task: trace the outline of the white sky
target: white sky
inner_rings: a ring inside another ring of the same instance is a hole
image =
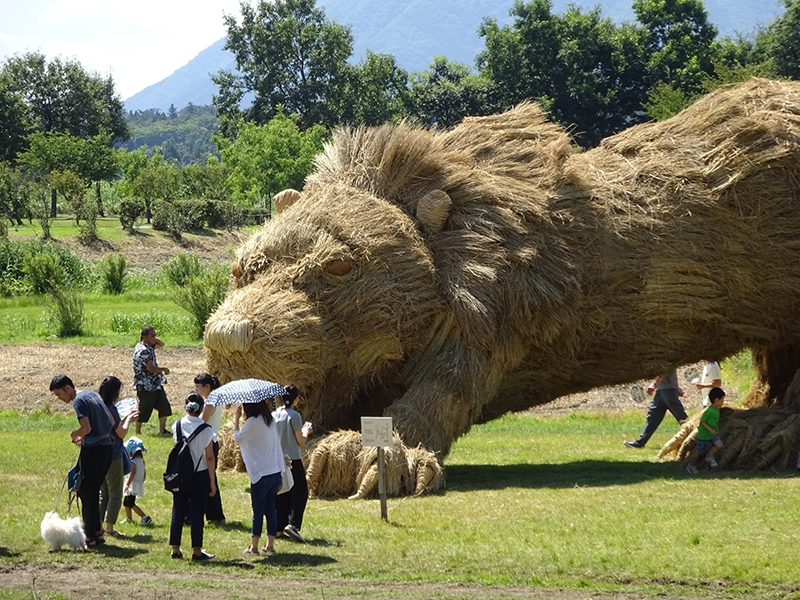
[[[0,62],[16,53],[42,51],[48,58],[77,59],[86,70],[113,77],[117,91],[123,100],[170,75],[210,45],[226,35],[222,13],[240,16],[239,0],[0,0]]]

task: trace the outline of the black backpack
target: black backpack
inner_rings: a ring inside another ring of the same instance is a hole
[[[169,454],[166,469],[163,475],[165,490],[174,493],[188,493],[191,489],[196,471],[200,461],[194,464],[188,444],[203,430],[211,426],[204,422],[196,428],[188,438],[184,438],[180,422],[176,426],[177,440]]]

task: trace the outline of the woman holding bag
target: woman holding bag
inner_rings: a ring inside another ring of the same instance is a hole
[[[277,527],[277,517],[276,500],[281,484],[281,472],[285,467],[284,458],[274,420],[265,400],[253,403],[237,404],[234,416],[234,439],[239,446],[251,484],[251,502],[253,513],[251,533],[251,543],[243,552],[247,555],[258,555],[264,520],[266,516],[268,542],[260,550],[267,554],[274,554],[274,543]],[[240,430],[240,422],[243,411],[245,415],[245,420]]]
[[[303,518],[309,495],[307,481],[302,459],[301,448],[306,442],[312,431],[312,426],[310,422],[303,423],[301,416],[293,407],[299,395],[299,390],[295,384],[291,383],[285,387],[286,393],[283,397],[283,405],[273,412],[283,451],[291,460],[291,468],[294,484],[290,490],[278,497],[278,532],[282,533],[291,539],[304,543],[305,539],[300,534]]]

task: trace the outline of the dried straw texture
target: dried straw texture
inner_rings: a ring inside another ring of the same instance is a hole
[[[220,446],[217,464],[217,468],[221,471],[225,471],[246,472],[239,448],[234,439],[234,429],[233,422],[229,421],[221,427],[218,433],[218,441]]]
[[[742,410],[729,408],[721,409],[719,429],[724,448],[717,458],[720,468],[731,470],[761,470],[769,468],[783,470],[795,465],[800,447],[800,414],[794,408],[773,408],[762,407]],[[687,458],[695,446],[697,429],[702,413],[698,413],[683,424],[680,431],[662,449],[657,458],[667,460],[681,460]]]
[[[239,250],[230,293],[209,321],[205,339],[208,369],[225,381],[246,376],[297,383],[306,395],[299,409],[319,430],[358,429],[360,415],[389,415],[407,447],[423,446],[441,458],[473,424],[580,391],[652,377],[678,365],[727,356],[746,347],[768,349],[766,363],[800,338],[800,255],[800,83],[753,80],[734,89],[712,93],[670,121],[634,127],[581,154],[560,127],[548,122],[537,106],[526,103],[502,115],[467,119],[452,131],[437,134],[405,124],[337,131],[297,201],[252,236]],[[797,366],[788,361],[776,372],[790,382]]]
[[[378,449],[374,447],[362,447],[360,434],[352,431],[337,431],[315,442],[313,447],[304,452],[310,496],[345,497],[357,499],[377,496],[379,489],[378,462]],[[439,489],[444,483],[443,470],[434,456],[423,448],[407,448],[399,437],[395,433],[392,446],[384,449],[386,494],[391,497],[411,495],[419,496],[428,491]]]

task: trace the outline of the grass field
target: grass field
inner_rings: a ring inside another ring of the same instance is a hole
[[[794,555],[800,506],[800,479],[792,472],[686,474],[678,463],[655,463],[651,459],[677,426],[666,422],[645,451],[628,451],[620,442],[642,426],[639,412],[620,415],[577,414],[549,419],[514,415],[477,427],[456,443],[447,461],[447,492],[416,499],[389,499],[389,523],[380,520],[379,501],[310,500],[303,532],[310,542],[306,545],[278,541],[276,556],[247,561],[241,552],[248,542],[250,510],[246,475],[221,473],[221,489],[228,525],[206,529],[205,547],[218,556],[204,573],[219,576],[222,597],[236,597],[235,585],[223,581],[269,578],[337,582],[328,592],[307,597],[337,597],[337,589],[373,585],[443,585],[456,582],[468,586],[459,597],[479,597],[504,587],[575,591],[579,594],[631,594],[635,597],[787,598],[800,588],[800,566]],[[199,568],[188,561],[170,561],[166,542],[171,498],[159,481],[171,441],[145,436],[149,478],[141,505],[154,517],[154,527],[119,526],[129,536],[88,554],[48,553],[37,529],[44,512],[52,508],[62,480],[77,453],[68,436],[74,420],[68,416],[39,413],[25,417],[9,410],[0,414],[0,573],[23,565],[62,570],[72,567],[155,572],[166,582]],[[0,578],[0,598],[31,597],[4,587]],[[180,579],[186,593],[207,583]],[[152,597],[160,597],[157,584]]]

